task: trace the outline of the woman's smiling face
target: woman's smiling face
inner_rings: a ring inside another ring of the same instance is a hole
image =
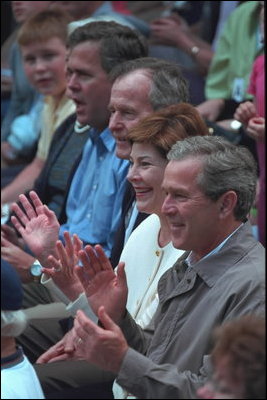
[[[137,205],[138,210],[141,212],[161,214],[161,209],[165,195],[161,187],[162,182],[166,165],[167,165],[167,159],[162,156],[154,145],[146,143],[139,143],[133,143],[130,158],[131,164],[127,178],[131,183],[135,189]]]

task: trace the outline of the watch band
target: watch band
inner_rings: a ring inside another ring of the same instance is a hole
[[[32,274],[33,280],[33,282],[36,283],[40,283],[41,278],[41,274],[40,276],[33,276]]]

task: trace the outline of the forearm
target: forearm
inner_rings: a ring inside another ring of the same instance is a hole
[[[33,278],[31,274],[30,273],[30,268],[33,263],[35,260],[35,258],[19,249],[19,252],[17,253],[17,249],[15,246],[11,249],[7,247],[3,246],[1,246],[1,257],[10,264],[16,269],[23,283],[27,283],[32,282]]]
[[[46,287],[46,288],[50,293],[54,300],[54,301],[58,301],[62,302],[66,305],[68,305],[70,301],[68,297],[60,290],[54,282],[51,277],[44,273],[42,273],[41,279],[40,281],[42,285]]]
[[[50,277],[45,274],[42,274],[41,283],[48,289],[55,301],[59,301],[63,302],[66,306],[66,310],[74,317],[79,309],[83,311],[89,318],[95,322],[97,322],[98,319],[90,307],[84,292],[79,295],[75,300],[71,301],[64,293],[54,282]]]
[[[97,324],[98,318],[94,313],[90,306],[86,297],[85,293],[81,293],[79,297],[74,301],[70,302],[66,307],[66,310],[70,312],[74,319],[78,310],[82,310],[86,315],[89,318]]]
[[[211,121],[216,121],[223,109],[224,109],[225,101],[222,99],[216,98],[218,99],[213,99],[207,100],[197,106],[196,108],[202,117],[207,119]]]
[[[196,35],[192,34],[187,34],[183,35],[179,35],[176,40],[177,42],[177,47],[184,51],[187,54],[193,58],[199,69],[201,73],[206,74],[210,65],[213,55],[213,51],[210,45],[206,42]]]
[[[210,66],[214,53],[210,45],[197,36],[192,36],[192,40],[194,44],[191,44],[190,50],[191,56],[192,54],[192,49],[197,47],[199,50],[194,54],[193,52],[193,56],[198,66],[199,71],[204,75],[206,75]]]
[[[1,200],[3,204],[18,201],[19,194],[24,193],[32,188],[35,180],[39,175],[44,165],[45,161],[39,158],[35,158],[31,164],[24,168],[22,172],[7,186],[1,191]]]
[[[188,370],[181,372],[180,368],[174,364],[152,362],[154,361],[130,348],[129,348],[125,356],[120,370],[116,380],[124,389],[141,399],[144,398],[158,399],[169,398],[181,399],[182,398],[191,399],[195,398],[197,389],[201,386],[208,375],[212,372],[208,358],[205,359],[205,364],[197,375]]]
[[[124,317],[120,322],[119,325],[129,345],[130,346],[137,351],[145,355],[150,344],[153,333],[153,329],[149,329],[149,327],[144,331],[135,321],[127,311]]]
[[[184,354],[178,354],[176,341],[169,340],[168,346],[155,345],[150,341],[154,336],[154,318],[145,330],[141,330],[134,322],[128,314],[124,319],[120,326],[130,347],[127,351],[123,359],[116,381],[126,390],[134,395],[138,398],[151,398],[155,399],[170,398],[180,399],[181,398],[194,398],[197,390],[212,372],[211,367],[210,358],[207,354],[202,358],[202,362],[198,367],[190,368],[190,362],[184,358]]]

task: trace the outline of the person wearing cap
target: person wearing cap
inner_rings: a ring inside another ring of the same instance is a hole
[[[15,338],[23,332],[27,325],[26,316],[22,310],[23,293],[20,279],[15,269],[11,267],[8,263],[1,259],[1,399],[44,399],[44,395],[39,381],[34,369],[25,355],[21,347],[16,346]]]

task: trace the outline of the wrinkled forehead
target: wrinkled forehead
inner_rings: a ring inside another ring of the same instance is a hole
[[[151,83],[151,79],[147,76],[140,72],[132,72],[132,73],[117,79],[112,86],[110,102],[112,106],[118,105],[126,107],[130,106],[136,108],[143,107],[145,111],[153,112],[153,108],[150,102]]]
[[[132,71],[116,79],[113,84],[114,90],[125,88],[138,89],[143,88],[145,91],[145,89],[149,90],[151,89],[152,81],[152,77],[148,70],[139,69],[139,70]]]

